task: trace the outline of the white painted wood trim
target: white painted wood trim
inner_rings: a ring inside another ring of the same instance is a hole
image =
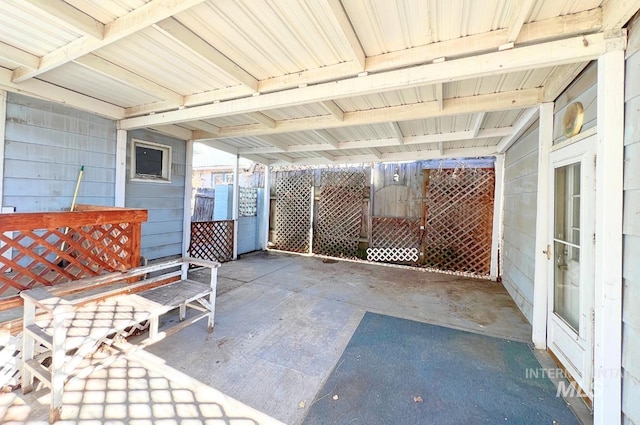
[[[553,116],[554,107],[553,103],[544,103],[540,105],[539,132],[538,170],[537,189],[536,228],[535,251],[535,268],[532,325],[532,341],[537,349],[547,349],[547,332],[548,274],[549,260],[543,251],[547,250],[549,227],[549,199],[550,153],[553,142]]]
[[[605,53],[598,60],[597,110],[598,128],[596,143],[597,167],[596,166],[595,283],[594,292],[595,296],[594,357],[594,425],[613,425],[621,423],[622,311],[622,234],[623,212],[624,116],[624,80],[625,66],[624,51],[618,50]]]
[[[603,34],[598,33],[554,41],[471,57],[413,67],[324,83],[262,95],[256,97],[244,98],[140,117],[124,119],[121,123],[123,128],[130,129],[232,115],[300,105],[375,93],[456,81],[487,76],[499,75],[522,70],[534,69],[592,60],[610,49],[624,49],[625,37],[605,38]]]
[[[267,251],[268,247],[269,236],[270,222],[270,210],[271,192],[270,187],[271,181],[270,169],[268,165],[265,165],[264,187],[263,200],[263,212],[262,210],[263,218],[262,241],[262,249]]]
[[[492,242],[491,257],[490,276],[492,280],[497,281],[499,274],[499,258],[501,254],[502,238],[501,226],[503,210],[504,182],[504,154],[496,156],[495,166],[495,180],[494,199],[493,222]]]
[[[126,164],[127,148],[127,131],[118,129],[116,132],[116,165],[115,170],[116,174],[115,177],[115,198],[114,205],[117,207],[125,207],[126,197],[126,176],[127,178],[126,170],[127,162]]]
[[[233,187],[233,204],[232,219],[234,220],[233,239],[233,260],[236,260],[238,255],[238,236],[239,214],[239,164],[240,156],[236,155],[234,164]]]
[[[3,190],[4,186],[4,170],[5,148],[5,130],[7,111],[7,92],[3,90],[0,90],[0,207],[4,206],[4,194]]]
[[[186,142],[185,174],[184,187],[184,203],[183,226],[183,239],[182,248],[183,256],[187,258],[190,243],[191,233],[191,210],[193,166],[193,145],[194,143],[191,139]]]

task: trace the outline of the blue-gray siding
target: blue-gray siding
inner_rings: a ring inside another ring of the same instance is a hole
[[[148,210],[148,221],[142,225],[141,254],[148,259],[154,259],[182,254],[182,249],[184,206],[184,193],[186,154],[186,143],[182,141],[145,130],[128,131],[127,162],[127,179],[125,193],[125,206],[131,208],[142,208]],[[129,177],[131,163],[130,152],[131,138],[171,146],[172,150],[171,183],[140,181],[131,181]]]
[[[626,66],[625,103],[625,151],[624,174],[623,262],[623,353],[622,358],[623,372],[623,407],[624,423],[628,425],[640,425],[640,364],[640,216],[640,50],[627,57]],[[630,44],[640,44],[640,28],[636,25],[631,33]]]
[[[5,165],[3,205],[15,207],[17,212],[57,211],[70,207],[80,167],[84,164],[85,170],[78,196],[78,203],[113,206],[114,201],[116,126],[114,121],[47,101],[9,93],[7,100],[7,110],[5,140]]]
[[[536,223],[538,163],[538,133],[537,124],[533,124],[533,129],[520,138],[505,154],[503,232],[502,259],[503,263],[502,276],[503,284],[520,309],[528,320],[532,322],[534,277],[534,262]]]

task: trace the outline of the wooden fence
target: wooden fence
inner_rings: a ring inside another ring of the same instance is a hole
[[[17,213],[1,215],[0,220],[0,312],[23,305],[18,292],[40,285],[51,286],[62,282],[139,266],[140,258],[141,223],[147,220],[147,210],[80,205],[75,212]]]

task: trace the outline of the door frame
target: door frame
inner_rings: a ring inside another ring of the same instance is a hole
[[[553,146],[550,153],[549,187],[548,192],[549,199],[547,247],[551,258],[547,263],[548,300],[547,335],[548,348],[580,387],[581,392],[589,398],[593,399],[593,380],[594,364],[593,360],[594,342],[594,330],[593,315],[595,300],[595,242],[593,238],[595,234],[595,164],[596,132],[587,130],[580,137]],[[556,319],[553,312],[555,280],[554,269],[558,254],[555,250],[554,240],[555,218],[555,170],[560,167],[577,163],[581,164],[580,213],[580,319],[579,329],[587,332],[574,331],[560,316]],[[552,337],[554,332],[565,339],[565,343],[572,344],[567,340],[574,339],[574,335],[581,341],[577,343],[584,352],[582,364],[574,365],[562,350],[565,346],[554,344]]]
[[[597,96],[596,183],[595,263],[594,300],[594,387],[593,411],[594,425],[609,425],[620,424],[622,420],[622,319],[623,209],[624,119],[624,99],[625,61],[624,50],[612,50],[598,56]],[[548,285],[546,248],[548,229],[548,214],[549,156],[553,141],[554,104],[550,102],[540,104],[536,237],[533,315],[532,322],[532,341],[537,349],[547,349],[547,291]],[[582,133],[574,137],[581,137]]]

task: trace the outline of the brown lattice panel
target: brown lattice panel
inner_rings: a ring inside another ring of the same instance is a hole
[[[420,228],[420,218],[412,218],[379,217],[374,216],[372,219],[372,242],[368,252],[368,259],[373,261],[390,262],[417,262],[418,258],[414,253],[418,251],[420,243],[422,232]]]
[[[430,170],[426,200],[426,232],[424,240],[424,258],[426,266],[448,271],[464,272],[486,277],[490,272],[495,177],[494,169],[462,168],[454,169]]]
[[[143,210],[107,209],[96,211],[84,206],[85,211],[75,212],[21,213],[4,215],[0,227],[0,294],[12,298],[17,292],[41,285],[50,286],[62,282],[138,266],[140,259],[140,238],[141,222],[146,220],[147,212]],[[19,298],[13,304],[19,303]]]
[[[322,172],[322,186],[318,208],[318,214],[314,234],[313,251],[320,254],[338,257],[356,257],[362,222],[362,214],[363,192],[365,181],[365,174],[361,172],[350,172]]]
[[[219,221],[191,222],[191,235],[189,251],[191,257],[221,262],[229,261],[233,259],[233,246],[234,224],[234,220],[223,220]]]
[[[276,190],[277,197],[276,204],[276,222],[275,245],[277,249],[295,252],[309,252],[310,242],[311,216],[311,174],[303,174],[303,175],[288,177],[279,179],[277,183]]]

